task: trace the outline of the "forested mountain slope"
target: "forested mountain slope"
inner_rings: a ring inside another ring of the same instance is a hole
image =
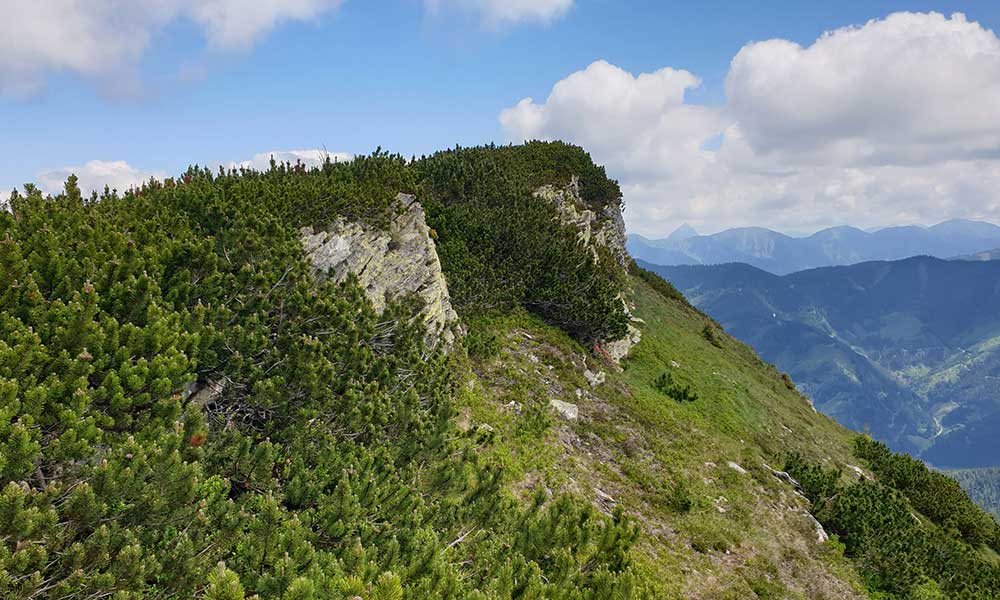
[[[621,248],[620,191],[581,149],[557,143],[534,143],[519,147],[456,149],[413,161],[381,153],[312,170],[278,163],[265,173],[190,171],[127,193],[82,198],[73,179],[52,199],[29,187],[0,218],[0,597],[9,598],[633,598],[850,598],[876,591],[895,597],[995,597],[1000,585],[992,551],[1000,546],[996,522],[973,506],[953,482],[855,435],[814,410],[789,380],[688,303],[664,280],[635,266]]]
[[[1000,428],[1000,311],[1000,262],[946,261],[926,256],[908,259],[810,270],[779,277],[741,263],[708,267],[651,267],[678,285],[701,308],[722,322],[734,335],[750,343],[765,357],[790,372],[823,411],[858,430],[869,426],[874,435],[899,449],[922,454],[931,462],[942,467],[978,467],[995,465],[1000,454],[996,433]]]

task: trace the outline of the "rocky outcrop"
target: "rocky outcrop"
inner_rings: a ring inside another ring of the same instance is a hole
[[[578,234],[578,242],[591,250],[594,261],[600,261],[598,247],[605,247],[620,268],[627,269],[630,259],[625,245],[626,239],[624,221],[619,206],[610,204],[598,212],[588,208],[580,194],[578,177],[573,177],[567,186],[560,188],[551,185],[543,186],[535,191],[535,196],[549,201],[555,206],[561,222],[576,227]],[[598,347],[617,363],[628,355],[632,347],[641,341],[641,331],[634,323],[642,322],[632,317],[627,302],[622,298],[626,314],[631,318],[627,334],[622,338],[615,340],[606,340],[599,343]]]
[[[829,540],[829,536],[820,522],[810,513],[806,512],[806,516],[811,525],[813,526],[816,537],[816,542],[821,544]]]
[[[628,332],[625,337],[615,340],[605,341],[601,346],[608,355],[616,362],[620,362],[623,358],[627,357],[632,348],[641,341],[641,330],[631,323],[628,323]]]
[[[562,188],[549,185],[537,189],[534,195],[549,201],[556,207],[561,221],[577,228],[579,242],[591,249],[595,260],[598,260],[597,247],[602,246],[608,249],[615,261],[623,268],[627,266],[629,257],[625,245],[626,239],[624,221],[619,207],[614,205],[607,206],[599,213],[588,208],[580,195],[578,178],[573,177],[570,184]]]
[[[301,230],[302,243],[317,277],[326,277],[339,282],[354,274],[377,312],[383,312],[388,302],[415,294],[423,304],[421,315],[427,331],[429,344],[435,345],[442,340],[449,347],[459,330],[456,313],[452,306],[446,282],[422,206],[414,196],[399,194],[396,199],[396,215],[387,231],[339,218],[323,231],[307,227]]]

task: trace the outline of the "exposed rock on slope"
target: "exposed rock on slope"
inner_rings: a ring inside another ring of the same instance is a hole
[[[339,218],[325,230],[317,231],[310,227],[301,229],[303,245],[318,277],[325,276],[339,282],[354,274],[377,311],[382,312],[388,302],[415,293],[423,303],[422,315],[430,342],[435,343],[441,338],[449,346],[454,340],[458,317],[452,306],[447,286],[433,240],[426,222],[422,205],[411,195],[399,194],[396,199],[397,214],[386,231]]]
[[[563,223],[577,227],[579,243],[589,248],[595,261],[599,260],[598,246],[606,248],[619,266],[625,270],[631,260],[626,249],[626,239],[624,223],[620,208],[614,204],[609,204],[599,213],[587,208],[580,194],[578,177],[574,177],[567,186],[560,188],[550,185],[540,187],[535,193],[537,197],[548,200],[556,207],[560,219]],[[628,333],[621,339],[602,341],[599,345],[616,363],[627,356],[629,352],[641,339],[641,332],[633,323],[628,323]],[[627,302],[624,310],[631,316]]]
[[[628,332],[625,337],[617,340],[612,340],[604,342],[601,346],[613,360],[617,362],[626,357],[627,357],[632,348],[640,342],[642,335],[641,330],[632,323],[628,323]]]
[[[591,249],[597,261],[597,246],[606,247],[619,265],[625,268],[630,260],[625,247],[626,238],[624,222],[619,207],[610,204],[599,214],[587,207],[580,194],[578,178],[574,177],[569,184],[563,188],[547,185],[536,190],[535,195],[551,202],[556,206],[561,220],[565,223],[574,225],[578,230],[578,240]]]

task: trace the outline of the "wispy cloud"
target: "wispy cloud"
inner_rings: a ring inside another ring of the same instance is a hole
[[[139,169],[122,160],[113,161],[91,160],[83,164],[48,170],[38,175],[38,185],[44,192],[54,194],[62,190],[65,182],[72,173],[78,177],[78,185],[85,194],[95,191],[100,193],[105,187],[122,192],[148,181],[152,178],[161,180],[167,175],[162,171]]]
[[[123,160],[106,161],[102,160],[91,160],[82,164],[51,169],[37,175],[37,184],[42,191],[52,194],[56,194],[61,191],[67,178],[72,174],[78,177],[78,185],[86,195],[93,191],[102,192],[105,187],[123,192],[131,188],[140,186],[152,179],[161,180],[169,176],[165,171],[140,169]],[[248,159],[233,161],[218,161],[209,165],[213,170],[221,166],[227,168],[249,168],[262,171],[269,169],[272,158],[278,163],[301,163],[308,167],[320,166],[327,160],[343,162],[353,160],[354,155],[347,152],[331,152],[324,149],[302,149],[300,150],[275,150],[257,153]],[[3,188],[2,197],[6,200],[12,188]]]
[[[278,163],[301,163],[308,167],[313,167],[321,165],[328,159],[334,162],[345,162],[353,160],[354,154],[345,152],[330,152],[324,149],[307,149],[303,150],[275,150],[257,153],[250,159],[225,163],[220,163],[230,168],[250,168],[258,170],[268,170],[272,159]]]
[[[341,0],[148,0],[47,0],[39,1],[1,0],[0,9],[9,25],[0,38],[0,92],[18,95],[29,95],[43,88],[48,75],[53,72],[70,72],[98,81],[111,88],[132,87],[136,78],[135,68],[160,31],[173,21],[184,20],[194,23],[202,32],[209,47],[225,51],[247,49],[283,21],[308,20],[339,7]]]
[[[522,23],[548,23],[564,16],[573,7],[573,0],[424,0],[425,8],[433,15],[439,15],[448,12],[459,12],[475,16],[486,26],[491,27]]]

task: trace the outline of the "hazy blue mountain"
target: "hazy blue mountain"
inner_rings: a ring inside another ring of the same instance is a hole
[[[688,226],[683,226],[666,238],[655,240],[634,235],[629,237],[628,248],[633,256],[654,264],[665,265],[707,265],[731,262],[741,262],[781,275],[812,268],[854,264],[867,261],[894,260],[923,255],[941,258],[970,255],[1000,247],[1000,227],[989,223],[956,219],[930,227],[905,226],[885,228],[869,232],[846,226],[828,228],[807,237],[792,237],[764,228],[755,227],[731,229],[712,235],[698,235]]]
[[[897,448],[919,454],[933,464],[952,467],[1000,466],[1000,262],[945,261],[927,256],[897,261],[866,262],[849,266],[820,268],[779,276],[746,264],[665,267],[642,263],[672,281],[692,302],[718,320],[731,333],[753,345],[762,356],[790,373],[801,389],[815,400],[816,406],[852,428],[870,430]]]
[[[626,246],[631,255],[635,257],[656,257],[657,264],[687,264],[690,259],[687,254],[677,249],[673,249],[667,239],[659,240],[651,240],[636,234],[630,234],[627,239]]]
[[[950,238],[956,240],[965,238],[988,239],[995,239],[1000,229],[998,226],[985,222],[960,219],[953,219],[928,228],[928,230],[945,238]]]
[[[687,223],[684,223],[670,234],[667,238],[667,241],[672,243],[679,242],[695,237],[699,235],[696,230]]]

